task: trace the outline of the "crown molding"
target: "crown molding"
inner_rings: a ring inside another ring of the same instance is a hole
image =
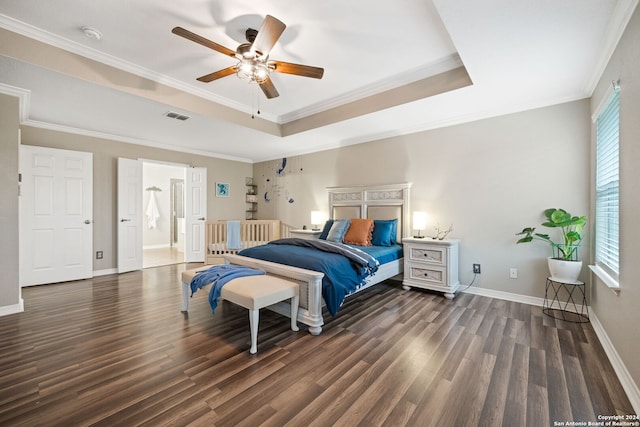
[[[592,96],[595,88],[611,58],[638,4],[639,0],[619,0],[616,4],[607,28],[606,34],[603,40],[603,46],[598,59],[589,78],[587,80],[584,86],[585,92]]]
[[[572,96],[560,97],[555,98],[548,102],[536,102],[517,104],[512,104],[498,108],[484,110],[469,114],[462,114],[442,120],[436,120],[422,123],[417,125],[401,127],[382,132],[375,132],[357,137],[338,140],[330,143],[299,150],[291,150],[272,157],[263,158],[254,160],[255,163],[279,159],[282,157],[290,157],[315,153],[369,142],[382,140],[457,125],[503,116],[509,114],[515,114],[531,110],[577,101],[587,97],[582,94],[576,94]]]
[[[11,96],[18,97],[19,99],[19,119],[21,123],[28,119],[28,115],[30,107],[31,91],[29,90],[17,87],[2,83],[0,83],[0,93]]]
[[[250,113],[247,106],[193,86],[179,80],[151,70],[62,37],[2,14],[0,14],[0,27],[24,36],[104,64],[129,73],[233,109],[245,113]],[[404,72],[387,79],[359,88],[334,98],[294,111],[279,116],[262,112],[260,118],[281,125],[296,120],[374,95],[384,91],[394,89],[434,75],[460,67],[462,63],[460,56],[456,53],[445,57],[433,63]]]
[[[62,125],[28,119],[20,125],[28,126],[55,131],[109,140],[119,142],[144,146],[178,152],[198,155],[208,157],[241,162],[246,163],[254,163],[251,159],[226,155],[198,150],[145,140],[138,139],[117,135],[83,129]]]
[[[225,106],[247,114],[247,106],[185,83],[179,80],[137,65],[132,63],[54,34],[0,13],[0,27],[24,36],[87,58],[138,76],[173,88]],[[260,114],[261,118],[277,123],[278,117],[267,114]]]
[[[462,66],[464,66],[458,54],[455,53],[425,66],[418,67],[401,73],[394,76],[348,92],[339,96],[280,116],[278,123],[285,124],[318,113],[375,95],[385,91],[390,90],[410,84]]]
[[[146,146],[174,151],[184,152],[203,156],[236,161],[247,163],[253,163],[250,159],[207,152],[197,150],[187,149],[171,145],[131,138],[118,135],[110,134],[56,124],[29,119],[29,114],[31,91],[26,89],[0,83],[0,93],[19,98],[19,119],[21,125],[68,133],[93,137],[127,143]]]

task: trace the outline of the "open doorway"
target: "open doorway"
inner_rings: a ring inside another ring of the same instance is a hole
[[[153,267],[174,264],[185,262],[185,194],[184,187],[185,183],[186,167],[144,161],[143,166],[143,204],[144,208],[143,231],[143,268]]]

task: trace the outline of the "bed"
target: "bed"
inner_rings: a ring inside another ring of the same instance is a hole
[[[401,245],[402,238],[410,235],[409,218],[410,213],[409,206],[410,183],[356,187],[336,187],[328,188],[329,210],[332,219],[351,218],[367,218],[380,221],[397,220],[395,244]],[[326,305],[323,296],[323,280],[326,281],[325,273],[306,268],[241,255],[244,251],[239,254],[222,255],[226,263],[251,267],[265,270],[267,274],[294,280],[300,284],[300,303],[297,321],[309,326],[309,331],[313,336],[321,333],[324,323],[322,307]],[[374,274],[365,278],[355,288],[348,292],[347,296],[367,288],[402,273],[403,269],[403,259],[401,255],[378,266]],[[268,308],[287,316],[291,315],[290,306],[286,301]]]

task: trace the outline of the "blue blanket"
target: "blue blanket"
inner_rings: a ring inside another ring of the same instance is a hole
[[[216,307],[223,286],[230,281],[236,278],[248,276],[261,275],[265,275],[264,271],[242,266],[224,265],[215,265],[208,269],[197,271],[190,284],[192,295],[198,290],[210,283],[212,284],[209,295],[209,302],[213,313]]]
[[[339,243],[329,242],[321,240],[309,240],[294,238],[275,240],[267,244],[246,249],[239,252],[240,255],[303,268],[324,273],[322,281],[322,294],[329,311],[334,317],[347,295],[355,291],[365,278],[374,273],[378,267],[378,262],[375,258],[356,248]]]

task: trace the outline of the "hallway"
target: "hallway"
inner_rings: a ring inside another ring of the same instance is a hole
[[[167,247],[163,248],[143,249],[143,268],[148,268],[176,264],[184,262],[184,253],[180,251],[175,247]]]

